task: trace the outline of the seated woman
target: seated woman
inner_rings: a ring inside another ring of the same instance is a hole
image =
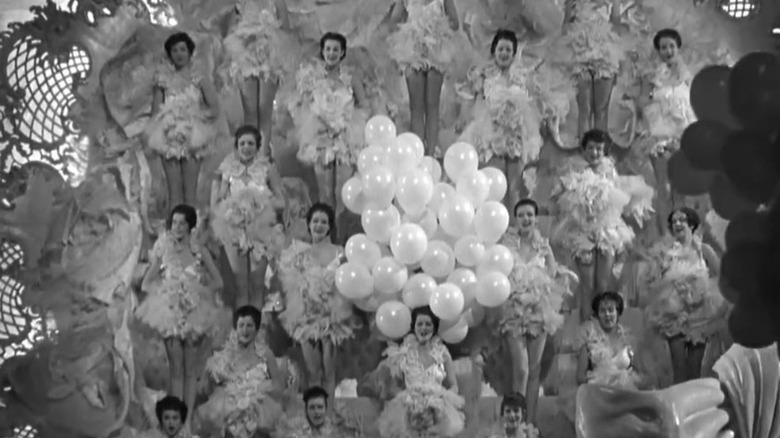
[[[223,349],[215,353],[206,363],[207,376],[205,382],[210,387],[216,386],[208,401],[197,409],[204,430],[214,431],[209,436],[240,438],[252,438],[258,435],[267,436],[273,431],[282,412],[282,406],[271,397],[270,393],[275,389],[281,389],[283,382],[275,357],[266,344],[260,330],[262,313],[254,306],[244,306],[236,310],[233,321],[233,330]]]
[[[580,334],[582,343],[577,368],[577,384],[593,383],[629,389],[636,389],[640,379],[634,367],[634,354],[631,344],[632,340],[627,331],[618,321],[624,310],[624,302],[621,296],[614,292],[604,292],[594,298],[592,304],[592,310],[597,319],[586,322],[582,327]]]
[[[492,428],[479,435],[483,438],[539,438],[539,432],[534,426],[525,422],[526,416],[526,407],[525,398],[520,393],[512,393],[505,396],[502,401],[500,407],[500,421]]]
[[[412,333],[406,336],[400,346],[392,345],[385,352],[391,372],[395,377],[403,379],[404,390],[397,394],[385,407],[378,421],[381,438],[402,438],[435,436],[444,437],[451,437],[460,433],[464,428],[465,417],[462,411],[465,401],[458,393],[458,387],[450,353],[438,336],[439,320],[427,306],[412,310]]]
[[[194,438],[189,429],[185,424],[188,413],[188,407],[182,400],[176,397],[168,395],[157,402],[155,408],[155,412],[158,422],[158,427],[149,431],[144,434],[144,438]]]

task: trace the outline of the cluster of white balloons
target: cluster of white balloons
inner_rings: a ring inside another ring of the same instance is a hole
[[[368,121],[364,132],[368,147],[361,152],[358,162],[358,174],[346,182],[342,190],[343,205],[360,216],[364,233],[352,236],[346,243],[345,252],[348,261],[339,267],[336,276],[337,290],[363,310],[375,312],[377,327],[387,338],[398,339],[410,331],[412,308],[427,306],[441,319],[439,334],[444,341],[452,344],[460,342],[467,336],[469,328],[480,324],[485,314],[484,307],[498,307],[510,296],[509,276],[515,260],[508,248],[497,243],[508,228],[510,215],[501,201],[507,190],[507,179],[500,170],[490,167],[478,169],[478,156],[473,146],[460,142],[448,147],[443,161],[445,174],[455,185],[442,181],[442,167],[433,157],[425,156],[423,142],[413,133],[404,133],[397,136],[395,124],[387,117],[377,116]]]

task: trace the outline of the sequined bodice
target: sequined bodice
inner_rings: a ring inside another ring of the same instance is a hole
[[[202,274],[202,262],[200,252],[191,245],[189,249],[177,249],[172,237],[166,233],[161,236],[155,244],[154,252],[159,258],[163,272],[162,274],[164,279],[172,280],[191,281],[200,281]],[[188,263],[183,260],[183,254],[187,254],[188,250],[193,256],[193,260]]]
[[[516,102],[529,99],[529,95],[521,69],[521,61],[517,58],[507,74],[502,74],[502,71],[494,64],[485,68],[484,75],[483,95],[490,107],[493,108],[500,106],[508,102]]]
[[[158,74],[157,81],[157,85],[164,90],[164,101],[165,105],[169,106],[173,105],[177,106],[192,105],[196,108],[199,108],[202,102],[202,98],[199,84],[202,80],[202,76],[199,72],[189,69],[177,71],[171,65],[165,65]]]
[[[593,322],[588,331],[587,345],[591,363],[593,370],[604,367],[621,370],[625,370],[631,367],[632,361],[632,350],[627,341],[625,330],[622,326],[618,325],[618,337],[614,339],[610,338],[599,326],[598,323]]]
[[[271,164],[265,159],[258,155],[251,163],[247,165],[242,163],[234,154],[230,154],[220,166],[220,170],[223,177],[228,181],[229,185],[230,194],[235,194],[247,188],[255,188],[265,193],[271,192],[267,184],[268,178],[268,169]]]
[[[666,247],[661,259],[661,270],[664,275],[673,275],[685,272],[697,272],[706,273],[708,268],[701,252],[695,249],[691,246],[686,246],[676,241],[670,243],[666,243]]]

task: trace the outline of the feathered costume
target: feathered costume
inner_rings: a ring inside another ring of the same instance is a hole
[[[604,0],[566,0],[571,2],[571,22],[564,24],[564,34],[561,39],[570,52],[570,60],[575,77],[583,78],[607,79],[614,77],[617,73],[624,55],[620,37],[614,30],[610,20],[611,6]]]
[[[715,320],[726,316],[722,314],[724,300],[718,289],[717,280],[709,277],[709,270],[701,253],[695,246],[685,246],[671,238],[654,245],[651,251],[655,261],[653,280],[650,285],[652,301],[645,310],[647,323],[655,328],[664,336],[668,338],[680,335],[693,344],[703,344],[714,332]],[[701,246],[700,237],[694,236],[698,241]]]
[[[539,438],[539,431],[531,424],[525,423],[521,423],[513,434],[508,433],[505,426],[499,422],[500,423],[488,430],[483,432],[478,435],[481,438]]]
[[[230,73],[235,82],[251,77],[256,77],[262,81],[275,81],[285,78],[294,73],[300,60],[301,49],[295,37],[283,28],[279,20],[276,8],[271,0],[240,0],[238,7],[240,17],[237,25],[234,29],[224,40],[225,47],[230,58]]]
[[[541,116],[537,105],[530,96],[526,81],[529,72],[522,64],[520,51],[508,70],[504,71],[492,61],[483,66],[473,68],[468,73],[468,82],[457,87],[458,94],[467,99],[475,101],[471,120],[459,139],[471,144],[477,149],[481,162],[488,162],[494,156],[507,159],[518,159],[524,164],[537,159],[543,143],[540,131]]]
[[[405,389],[387,403],[378,420],[378,426],[381,438],[416,438],[433,436],[450,437],[457,435],[464,429],[465,416],[462,412],[465,401],[461,396],[444,388],[443,383],[446,377],[445,363],[450,354],[441,340],[436,335],[432,340],[430,354],[435,362],[426,368],[418,354],[419,345],[414,333],[406,336],[402,344],[389,346],[385,352],[392,376],[403,377]]]
[[[669,155],[677,151],[680,147],[680,140],[686,127],[694,122],[696,118],[690,103],[690,83],[692,79],[691,75],[681,60],[672,66],[660,61],[651,71],[644,75],[643,80],[651,86],[651,101],[642,109],[643,123],[638,147],[648,155],[653,156]]]
[[[198,436],[191,433],[191,431],[186,426],[182,426],[180,430],[172,437],[169,437],[167,433],[162,430],[158,427],[139,433],[140,437],[145,438],[198,438]]]
[[[297,240],[281,253],[279,267],[279,273],[285,295],[285,307],[279,316],[287,333],[298,342],[314,342],[326,339],[337,345],[354,336],[354,315],[351,303],[335,290],[335,275],[339,262],[339,256],[326,266],[319,265],[311,253],[312,245]]]
[[[253,363],[249,365],[241,362],[242,348],[239,344],[238,335],[234,329],[230,335],[223,349],[211,356],[206,363],[206,370],[218,386],[207,402],[197,409],[203,421],[223,430],[223,436],[227,431],[232,438],[252,438],[257,431],[270,432],[274,429],[283,411],[281,405],[271,397],[270,393],[273,389],[266,360],[268,348],[263,341],[262,332],[255,337]]]
[[[276,438],[340,438],[344,436],[342,432],[330,420],[326,420],[325,424],[318,430],[315,431],[305,416],[296,416],[283,424],[273,435]]]
[[[208,155],[210,147],[214,144],[218,134],[217,119],[206,105],[203,98],[200,84],[207,76],[196,68],[189,68],[177,71],[168,61],[159,66],[154,76],[154,85],[164,93],[163,102],[157,114],[151,118],[146,128],[149,147],[164,157],[170,159],[200,158]]]
[[[407,20],[399,25],[397,31],[391,34],[387,42],[389,55],[404,71],[411,70],[423,71],[433,69],[445,74],[451,69],[459,50],[457,43],[458,39],[457,33],[452,29],[444,7],[444,0],[404,0],[404,5],[407,12]]]
[[[510,275],[512,293],[507,301],[502,305],[499,327],[501,332],[518,338],[526,336],[535,337],[546,334],[553,334],[564,324],[564,317],[561,313],[564,295],[569,293],[568,278],[576,278],[576,274],[566,271],[552,273],[546,263],[547,256],[552,254],[552,250],[546,238],[542,237],[538,230],[534,232],[529,255],[523,256],[529,252],[521,250],[522,243],[516,231],[511,230],[504,234],[501,243],[511,251],[514,257],[514,267]]]
[[[328,73],[322,60],[300,66],[296,76],[297,84],[295,94],[288,107],[295,120],[299,145],[297,156],[298,160],[307,165],[327,166],[336,162],[340,164],[355,164],[360,152],[364,147],[363,134],[367,118],[365,112],[355,107],[355,98],[352,86],[352,73],[347,67],[341,65],[337,78],[331,77]]]
[[[589,357],[588,383],[612,386],[628,389],[636,389],[641,377],[633,370],[633,357],[632,340],[627,329],[618,323],[616,329],[619,337],[614,342],[603,330],[597,321],[591,320],[582,325],[580,332],[580,343],[587,348]]]
[[[259,153],[249,165],[241,162],[234,152],[224,159],[217,171],[229,185],[229,195],[215,207],[212,223],[215,236],[223,243],[237,245],[241,251],[249,251],[257,261],[266,256],[270,259],[278,254],[284,242],[284,236],[274,225],[276,221],[275,211],[272,200],[273,194],[268,186],[268,176],[269,168],[274,165]]]
[[[204,336],[218,334],[221,330],[223,321],[229,320],[229,315],[213,292],[209,291],[203,284],[204,269],[201,250],[191,238],[190,250],[196,261],[186,266],[178,255],[174,238],[167,232],[161,235],[155,243],[151,252],[151,258],[162,264],[162,279],[154,284],[148,295],[136,310],[136,317],[156,331],[164,338],[174,338],[196,340]]]
[[[578,155],[571,161],[558,182],[558,186],[554,191],[557,197],[556,202],[559,214],[559,221],[554,230],[554,240],[560,241],[566,250],[576,257],[585,257],[595,249],[614,254],[621,252],[635,237],[634,231],[624,221],[623,216],[633,216],[640,225],[652,211],[652,201],[655,191],[639,176],[618,176],[612,158],[605,157],[593,167],[582,156]]]

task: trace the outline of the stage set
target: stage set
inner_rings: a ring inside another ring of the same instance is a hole
[[[777,350],[780,277],[780,2],[769,0],[51,0],[44,4],[15,0],[0,5],[0,157],[2,161],[0,224],[0,347],[0,433],[9,438],[518,437],[566,438],[693,437],[780,438],[780,361]]]

